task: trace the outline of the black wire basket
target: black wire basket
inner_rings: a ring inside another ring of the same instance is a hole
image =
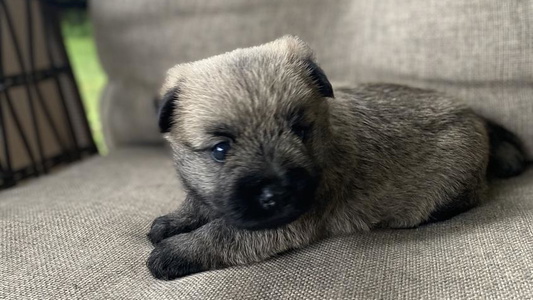
[[[98,153],[91,134],[88,122],[63,41],[59,21],[59,15],[63,5],[83,5],[84,1],[0,0],[0,189],[12,186],[21,180],[47,173],[57,166],[79,160],[86,156]]]

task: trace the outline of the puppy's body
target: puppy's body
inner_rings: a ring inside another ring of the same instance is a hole
[[[428,220],[433,212],[443,211],[445,204],[467,208],[477,203],[485,185],[485,171],[488,160],[488,139],[483,121],[464,106],[449,98],[434,92],[393,85],[361,85],[351,90],[336,93],[336,98],[329,101],[332,147],[325,170],[325,181],[336,183],[331,188],[324,190],[324,197],[333,196],[330,202],[332,212],[328,219],[330,230],[337,233],[382,226],[389,227],[413,227]],[[341,194],[340,185],[346,190]]]
[[[315,64],[312,52],[306,44],[294,37],[286,37],[262,46],[238,50],[191,64],[179,65],[170,70],[163,91],[165,101],[161,113],[160,126],[173,149],[177,170],[189,194],[179,210],[155,220],[148,237],[156,246],[148,261],[148,266],[156,278],[170,279],[205,270],[260,261],[290,249],[303,247],[322,238],[379,227],[410,228],[427,222],[444,220],[477,204],[485,191],[489,153],[506,153],[490,159],[507,168],[507,175],[518,174],[523,168],[523,154],[515,137],[501,127],[483,120],[461,103],[436,92],[394,85],[375,84],[334,91],[322,70]],[[502,138],[501,130],[513,138]],[[494,144],[494,134],[501,138]]]

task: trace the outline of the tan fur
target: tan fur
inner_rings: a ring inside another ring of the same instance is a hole
[[[473,206],[482,198],[486,184],[486,170],[489,157],[489,143],[484,121],[463,104],[454,99],[436,92],[394,85],[380,84],[359,85],[350,89],[335,89],[335,98],[322,97],[304,64],[315,59],[310,47],[296,37],[287,36],[270,43],[255,47],[237,50],[192,63],[178,65],[169,70],[160,95],[177,89],[171,131],[164,135],[172,147],[178,173],[189,189],[189,196],[178,212],[156,219],[149,237],[156,246],[147,264],[155,277],[169,279],[200,271],[263,260],[286,250],[303,247],[319,239],[379,227],[413,227],[429,220],[431,214],[446,205]],[[301,167],[311,172],[320,172],[320,179],[312,208],[295,221],[273,229],[250,231],[232,226],[228,215],[224,215],[224,203],[218,197],[226,199],[241,174],[252,171],[260,172],[264,169],[283,170],[288,165]],[[231,128],[237,138],[228,155],[226,166],[213,162],[207,153],[222,137],[209,134],[209,128],[221,125]],[[288,129],[287,115],[298,109],[303,110],[305,120],[313,124],[312,136],[308,142],[299,141]]]

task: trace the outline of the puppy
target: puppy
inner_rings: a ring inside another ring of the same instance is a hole
[[[296,37],[287,36],[260,46],[237,50],[195,62],[178,65],[169,70],[162,91],[159,127],[172,148],[176,168],[188,195],[179,209],[154,221],[148,236],[155,247],[147,262],[148,268],[156,278],[169,280],[197,272],[262,261],[287,250],[304,247],[320,239],[379,227],[410,228],[429,222],[445,220],[476,205],[484,196],[488,177],[495,175],[503,177],[517,175],[524,169],[525,155],[518,139],[505,129],[474,114],[468,107],[445,95],[431,91],[390,84],[367,84],[348,89],[334,89],[317,63],[309,46]]]

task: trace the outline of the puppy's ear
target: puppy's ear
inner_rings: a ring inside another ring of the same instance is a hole
[[[160,105],[159,104],[158,117],[159,121],[158,122],[161,133],[166,133],[170,132],[172,126],[174,121],[175,112],[179,95],[179,87],[175,87],[170,89],[163,95],[159,101]]]
[[[306,70],[308,75],[316,85],[319,92],[323,97],[327,97],[334,98],[334,95],[332,86],[324,72],[316,63],[314,54],[310,46],[298,37],[291,35],[286,35],[273,42],[274,47],[276,47],[287,53],[291,59],[293,59],[299,63],[303,61],[303,65]]]
[[[334,95],[332,86],[324,72],[312,59],[307,59],[305,62],[306,68],[310,77],[313,81],[317,87],[320,94],[324,97],[334,98]]]
[[[272,50],[287,56],[290,60],[294,61],[298,61],[308,59],[314,59],[314,55],[312,50],[308,44],[298,37],[293,35],[285,35],[265,45],[271,47]]]

